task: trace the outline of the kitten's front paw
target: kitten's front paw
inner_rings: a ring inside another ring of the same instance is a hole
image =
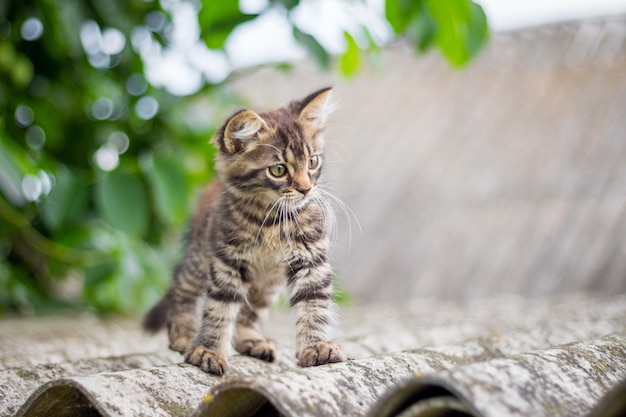
[[[335,363],[345,361],[346,358],[338,344],[334,342],[319,342],[314,345],[303,349],[298,355],[298,365],[302,367],[316,366],[331,363]]]
[[[217,352],[208,349],[201,345],[193,347],[184,355],[185,362],[198,367],[205,372],[213,374],[217,376],[221,376],[228,372],[228,365],[225,356]]]
[[[274,341],[267,338],[261,339],[247,339],[236,342],[236,350],[242,354],[260,359],[269,362],[274,362],[276,358],[276,353],[277,349]]]

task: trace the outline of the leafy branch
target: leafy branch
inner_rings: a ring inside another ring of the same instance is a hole
[[[69,264],[77,264],[86,266],[92,264],[99,263],[102,259],[102,255],[95,251],[89,250],[79,250],[65,246],[49,239],[43,235],[38,231],[23,217],[22,213],[14,208],[0,195],[0,217],[8,224],[14,227],[17,232],[29,243],[32,248],[41,254],[49,258],[54,258]]]
[[[179,254],[179,241],[196,191],[214,175],[212,164],[214,151],[207,140],[233,104],[243,101],[220,87],[220,83],[205,77],[200,90],[185,97],[172,95],[164,88],[152,84],[144,63],[150,61],[149,53],[156,54],[173,47],[171,10],[162,8],[157,1],[129,0],[28,0],[10,0],[0,5],[0,255],[0,312],[35,311],[62,304],[74,308],[91,308],[103,312],[139,311],[156,299],[168,281],[171,268]],[[296,15],[309,3],[298,0],[269,0],[264,8],[253,13],[242,11],[238,0],[201,0],[197,17],[200,28],[199,38],[212,53],[219,49],[222,56],[228,39],[236,29],[281,9],[294,41],[312,56],[322,69],[336,68],[346,77],[358,73],[365,54],[380,50],[386,42],[409,41],[419,53],[436,48],[452,66],[461,67],[475,57],[488,38],[487,22],[481,7],[469,0],[385,0],[385,16],[378,17],[390,33],[389,39],[375,39],[371,30],[350,8],[365,7],[365,2],[344,0],[334,3],[354,19],[349,29],[339,27],[346,47],[337,55],[299,24]],[[62,296],[64,280],[73,279],[80,290],[72,297]]]

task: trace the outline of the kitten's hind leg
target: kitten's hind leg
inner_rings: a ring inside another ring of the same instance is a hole
[[[170,349],[181,353],[185,353],[197,332],[196,305],[196,299],[192,301],[186,300],[183,302],[179,301],[172,310],[171,316],[167,324],[169,343]]]
[[[237,318],[236,325],[236,332],[234,340],[234,347],[241,354],[253,357],[270,362],[276,361],[277,349],[275,342],[271,339],[263,335],[260,330],[260,317],[274,300],[277,293],[274,287],[263,290],[252,288],[249,295],[249,302],[242,307]]]
[[[233,329],[240,310],[247,300],[249,285],[243,277],[241,269],[236,269],[217,257],[206,267],[205,274],[208,278],[205,289],[206,295],[202,312],[202,318],[198,334],[187,349],[184,355],[186,362],[195,366],[206,372],[221,376],[229,370],[227,361],[228,349],[232,341]]]
[[[219,376],[225,374],[228,370],[227,354],[232,334],[232,328],[240,308],[240,303],[233,300],[224,300],[224,294],[212,294],[210,290],[204,304],[202,322],[197,336],[188,348],[184,355],[186,362],[195,366],[206,372]]]
[[[276,358],[277,348],[274,341],[264,336],[260,331],[258,321],[258,313],[250,306],[246,305],[241,311],[237,319],[236,330],[236,334],[234,340],[234,347],[241,354],[253,357],[270,362],[273,362]]]
[[[186,271],[183,265],[178,265],[175,270],[173,284],[168,292],[168,296],[171,300],[170,310],[167,319],[167,328],[170,345],[170,349],[181,353],[185,353],[197,333],[198,323],[197,301],[202,291],[202,282],[193,275]]]

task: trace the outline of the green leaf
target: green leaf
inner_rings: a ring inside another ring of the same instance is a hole
[[[412,36],[414,44],[418,52],[423,53],[427,51],[431,47],[435,40],[438,27],[437,23],[429,13],[425,7],[421,7],[420,12],[415,15],[412,22],[412,30],[413,34]]]
[[[293,27],[293,35],[296,41],[302,45],[310,52],[321,67],[326,70],[330,68],[330,57],[328,53],[324,47],[319,43],[315,37],[309,34],[305,33],[298,29],[299,28]]]
[[[450,64],[460,67],[466,64],[478,51],[487,37],[487,21],[481,7],[468,0],[426,0],[426,4],[430,13],[436,22],[438,27],[435,42]]]
[[[428,9],[438,25],[438,29],[435,41],[439,48],[450,63],[455,66],[462,66],[469,58],[465,46],[466,25],[470,15],[469,11],[468,0],[449,0],[445,1],[435,0],[426,0]]]
[[[0,42],[0,70],[3,72],[9,72],[12,68],[17,58],[17,53],[14,48],[12,44],[8,42]]]
[[[84,295],[90,304],[103,311],[112,311],[115,307],[115,294],[109,296],[109,291],[105,291],[117,267],[117,263],[112,261],[106,261],[106,262],[95,264],[84,269]]]
[[[3,134],[0,127],[0,190],[14,206],[20,207],[26,203],[21,187],[22,181],[25,175],[30,174],[37,175],[37,165],[28,154],[28,153],[13,141],[13,139]]]
[[[12,79],[17,88],[21,89],[25,88],[29,85],[33,78],[34,74],[34,66],[32,62],[27,56],[19,55],[16,60],[12,69],[11,74]]]
[[[341,73],[345,76],[349,77],[354,75],[358,72],[360,65],[360,52],[359,47],[355,40],[348,32],[344,32],[344,37],[346,41],[347,46],[345,51],[342,55],[340,59],[340,67]]]
[[[141,168],[149,183],[157,215],[164,223],[168,224],[179,225],[187,219],[188,201],[190,192],[190,188],[185,175],[184,167],[175,158],[162,158],[154,157],[150,154],[146,154],[141,157]]]
[[[285,7],[286,9],[290,10],[294,8],[299,5],[300,1],[298,0],[270,0],[270,2],[274,5],[281,5]]]
[[[85,210],[87,203],[87,193],[86,186],[80,182],[80,175],[76,175],[64,166],[56,171],[56,182],[49,195],[44,199],[42,207],[42,216],[45,224],[51,230],[56,230],[63,226],[80,217],[81,213]]]
[[[96,202],[101,216],[112,226],[132,236],[142,236],[146,231],[149,221],[149,217],[146,193],[144,185],[138,175],[124,172],[118,169],[112,172],[102,174],[100,181],[96,185]]]
[[[387,21],[389,22],[396,34],[401,34],[406,30],[410,23],[413,16],[417,14],[416,11],[422,7],[422,0],[385,0],[385,16]]]
[[[216,49],[222,48],[226,40],[232,31],[239,25],[257,17],[257,14],[245,14],[240,11],[238,0],[202,0],[202,7],[199,12],[198,18],[201,29],[201,37],[209,48]]]
[[[22,206],[26,201],[21,190],[21,185],[22,175],[14,163],[14,159],[7,152],[0,142],[0,190],[14,206]]]
[[[466,45],[468,52],[471,57],[475,56],[485,44],[489,37],[489,29],[486,15],[481,6],[472,2],[470,4],[470,11],[469,32],[466,41]]]
[[[385,7],[386,18],[396,33],[406,35],[412,42],[418,52],[423,53],[435,44],[450,64],[457,67],[461,67],[477,54],[488,38],[488,29],[486,17],[481,7],[470,0],[385,0]]]

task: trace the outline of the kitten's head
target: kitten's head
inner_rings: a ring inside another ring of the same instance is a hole
[[[317,193],[317,184],[322,170],[324,141],[323,134],[330,111],[329,98],[332,88],[325,88],[276,110],[260,113],[249,110],[241,110],[231,116],[213,138],[213,143],[219,148],[216,163],[217,170],[226,187],[241,196],[252,198],[270,205],[280,199],[292,202],[294,207],[301,207]]]

